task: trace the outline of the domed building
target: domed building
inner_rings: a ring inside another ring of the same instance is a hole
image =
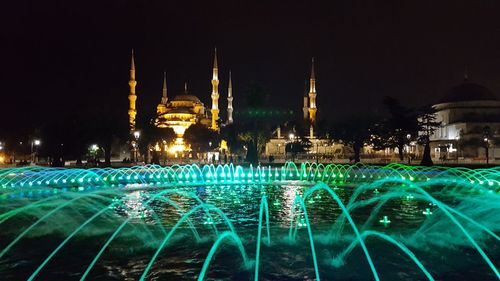
[[[206,111],[204,104],[195,96],[190,94],[187,87],[187,82],[185,85],[183,93],[174,97],[171,101],[168,101],[166,83],[166,78],[164,78],[163,95],[161,102],[157,107],[157,116],[154,121],[155,126],[159,128],[165,128],[169,127],[173,129],[178,138],[182,138],[186,129],[190,126],[194,124],[200,123],[209,127],[211,123],[211,121]]]
[[[204,105],[197,96],[191,94],[188,89],[186,82],[183,92],[169,100],[167,94],[167,87],[166,74],[164,74],[162,96],[161,100],[156,109],[157,114],[153,121],[155,126],[159,128],[172,128],[177,136],[175,143],[171,144],[166,144],[161,149],[157,143],[155,151],[167,151],[174,154],[188,150],[190,146],[184,142],[183,136],[187,128],[194,124],[201,124],[215,131],[219,132],[219,92],[218,87],[219,83],[217,59],[217,54],[215,49],[211,85],[212,83],[212,91],[210,95],[212,104],[210,110],[207,110]],[[135,68],[134,55],[132,51],[129,86],[130,90],[128,98],[129,100],[129,110],[128,110],[130,130],[131,135],[139,135],[136,129],[136,117],[137,113],[136,106],[137,95],[135,90],[137,83],[135,79]],[[229,74],[229,78],[227,118],[227,124],[233,123],[232,89],[231,74]],[[137,137],[131,141],[133,150],[135,154],[137,150]],[[136,156],[132,156],[131,159],[136,159]]]
[[[441,122],[441,126],[437,129],[431,137],[431,146],[435,158],[440,159],[458,159],[481,160],[486,158],[486,144],[489,148],[489,159],[500,158],[500,149],[496,148],[491,140],[496,136],[500,136],[500,100],[498,96],[487,88],[471,81],[466,78],[462,83],[451,88],[433,107],[436,111],[436,121]]]

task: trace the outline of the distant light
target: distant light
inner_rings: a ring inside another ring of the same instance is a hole
[[[39,146],[41,143],[41,141],[37,139],[35,141],[34,139],[34,144],[35,146]]]
[[[135,139],[139,139],[140,135],[140,131],[134,131],[133,136],[134,134]]]

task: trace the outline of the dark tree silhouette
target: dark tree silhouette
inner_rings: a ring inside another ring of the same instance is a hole
[[[404,147],[412,141],[417,139],[419,128],[417,119],[417,115],[414,109],[403,107],[397,99],[390,97],[385,97],[384,103],[390,115],[385,121],[384,124],[380,124],[375,131],[380,135],[376,136],[378,140],[377,146],[385,147],[398,148],[399,159],[404,161]]]
[[[433,163],[430,152],[430,137],[439,126],[440,126],[441,122],[437,122],[436,119],[435,110],[430,106],[425,106],[420,108],[418,112],[418,124],[420,132],[419,141],[420,143],[424,144],[424,151],[423,156],[421,161],[421,165],[426,166],[432,166]]]
[[[295,161],[297,154],[307,152],[310,148],[311,147],[311,143],[308,139],[297,137],[296,139],[292,141],[287,143],[285,146],[285,151],[286,153],[290,153],[292,158],[293,159],[290,160]]]
[[[240,138],[239,139],[239,135],[241,131],[241,124],[234,123],[222,127],[220,133],[221,138],[225,140],[227,143],[229,151],[231,154],[235,154],[242,150],[243,144]]]
[[[217,147],[218,147],[220,141],[220,137],[218,133],[208,128],[202,124],[193,124],[185,131],[184,135],[184,139],[191,145],[191,149],[195,152],[205,152]]]
[[[160,164],[161,151],[156,151],[155,147],[158,144],[162,150],[164,144],[170,144],[175,141],[176,135],[172,128],[159,128],[154,125],[152,120],[143,127],[142,126],[139,142],[139,146],[141,149],[142,154],[146,156],[144,161],[149,162],[147,155],[150,150],[152,153],[152,158],[150,162],[154,164]]]
[[[360,162],[360,152],[363,147],[365,143],[369,141],[371,136],[371,131],[376,119],[375,117],[366,116],[364,117],[354,117],[334,124],[332,129],[331,134],[334,139],[343,143],[344,144],[352,147],[354,154],[354,162],[356,163]]]
[[[268,115],[266,119],[267,106],[266,108],[268,94],[261,85],[252,82],[245,91],[245,100],[247,108],[246,115],[244,116],[240,116],[242,120],[239,138],[245,145],[247,149],[246,161],[254,165],[258,164],[258,156],[270,135],[270,127],[271,123]]]
[[[86,129],[88,138],[91,142],[95,142],[98,146],[104,150],[105,165],[111,165],[112,145],[116,138],[126,140],[128,135],[128,125],[125,118],[117,118],[108,114],[104,112],[99,113],[95,113],[92,117],[87,120],[87,124]]]

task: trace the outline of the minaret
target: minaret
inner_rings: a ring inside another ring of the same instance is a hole
[[[161,104],[166,105],[168,100],[167,93],[167,87],[166,72],[164,72],[164,78],[163,82],[162,95]]]
[[[167,85],[166,76],[166,72],[164,72],[163,86],[162,91],[162,96],[160,104],[157,107],[157,113],[160,114],[166,112],[166,105],[168,101],[167,92]]]
[[[314,68],[314,58],[312,58],[311,76],[310,79],[310,87],[308,97],[309,95],[309,118],[310,122],[314,125],[316,121],[316,114],[317,110],[316,105],[316,95],[317,97],[316,88],[316,82]]]
[[[231,70],[229,73],[229,77],[228,94],[228,99],[227,97],[228,105],[227,110],[228,114],[228,118],[227,122],[228,124],[232,124],[233,122],[233,108],[232,101],[233,103],[232,87]]]
[[[308,100],[307,89],[307,81],[305,81],[303,101],[303,119],[307,122],[309,118]]]
[[[211,96],[212,100],[212,107],[211,111],[212,115],[212,121],[211,128],[214,130],[218,130],[217,119],[218,121],[219,111],[218,103],[219,95],[218,87],[219,83],[218,75],[217,56],[217,51],[215,47],[214,61],[213,66],[213,75],[211,83],[212,83],[212,92]]]
[[[136,109],[136,98],[137,100],[136,92],[136,88],[137,82],[135,79],[135,72],[134,53],[132,48],[131,60],[130,75],[129,85],[130,89],[130,90],[128,98],[129,100],[129,108],[128,112],[129,118],[129,126],[131,134],[135,129],[136,121],[137,110]]]

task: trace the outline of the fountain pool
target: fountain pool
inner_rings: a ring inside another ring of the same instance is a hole
[[[247,167],[228,165],[183,165],[168,167],[150,166],[116,169],[59,169],[35,167],[0,170],[0,276],[5,280],[322,280],[500,280],[500,169],[430,168],[392,164],[387,166],[294,164],[287,163],[280,167]]]

